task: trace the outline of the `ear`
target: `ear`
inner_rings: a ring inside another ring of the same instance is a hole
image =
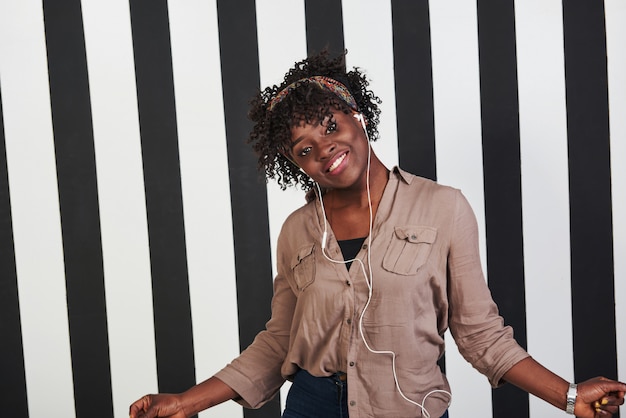
[[[361,126],[361,127],[365,133],[368,143],[369,141],[369,135],[367,131],[367,127],[368,123],[367,120],[362,113],[356,112],[352,114],[354,115],[353,116]]]
[[[366,126],[370,123],[368,123],[368,120],[362,113],[355,111],[353,111],[352,115],[362,126]]]

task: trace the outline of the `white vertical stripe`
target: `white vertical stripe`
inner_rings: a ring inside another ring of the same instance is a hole
[[[626,24],[626,2],[619,0],[605,0],[605,5],[607,40],[608,73],[611,145],[612,191],[613,207],[613,224],[616,308],[616,324],[618,355],[618,370],[619,376],[622,381],[626,380],[626,116]],[[626,413],[622,407],[622,414]]]
[[[152,307],[149,250],[143,178],[130,19],[128,3],[121,0],[112,0],[107,2],[84,2],[82,6],[92,108],[103,252],[113,400],[115,416],[126,416],[129,404],[147,392],[155,392],[157,388],[156,361]]]
[[[363,71],[370,82],[369,88],[382,99],[379,128],[380,138],[373,146],[377,155],[385,165],[389,168],[398,164],[397,128],[396,119],[393,50],[393,37],[391,7],[391,3],[374,0],[342,0],[345,45],[348,52],[346,58],[348,71],[357,66]],[[375,30],[373,30],[372,19],[375,15]]]
[[[42,9],[39,0],[13,2],[9,1],[0,2],[0,68],[8,170],[11,198],[21,318],[29,409],[30,415],[36,417],[49,416],[52,410],[58,416],[75,416],[74,407],[62,244],[56,174]]]
[[[222,96],[220,60],[217,23],[217,9],[215,1],[190,0],[183,2],[169,2],[169,9],[182,183],[192,318],[197,381],[203,381],[222,368],[239,353],[236,288],[227,153]],[[233,402],[227,402],[201,414],[202,417],[242,417],[242,408]]]
[[[305,9],[303,0],[257,0],[256,5],[260,76],[260,89],[281,83],[285,74],[296,62],[306,58],[306,36]],[[291,212],[305,203],[304,192],[298,188],[292,187],[282,191],[275,181],[269,181],[267,186],[269,221],[274,273],[275,275],[276,245],[278,236],[283,222]],[[283,409],[290,384],[286,383],[281,390],[281,404]],[[284,18],[287,10],[289,11],[289,19]]]
[[[483,187],[480,100],[476,3],[459,0],[444,2],[429,2],[430,10],[432,49],[437,169],[438,181],[461,189],[474,209],[479,225],[483,266],[485,266],[485,242],[484,198]],[[479,374],[459,355],[452,338],[447,333],[446,370],[452,389],[451,416],[467,416],[470,410],[483,417],[491,417],[491,392],[487,379]]]
[[[567,380],[573,380],[573,360],[570,273],[569,203],[567,146],[567,123],[566,116],[562,6],[560,0],[533,0],[516,3],[516,23],[520,117],[524,247],[528,348],[534,358]],[[561,417],[563,412],[535,397],[530,397],[530,417]]]

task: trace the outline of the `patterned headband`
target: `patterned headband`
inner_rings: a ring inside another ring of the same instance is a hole
[[[269,103],[268,110],[272,111],[275,106],[285,99],[288,94],[304,83],[312,83],[324,90],[331,92],[341,99],[356,111],[358,107],[354,98],[346,87],[345,85],[331,78],[323,76],[312,76],[314,77],[303,78],[292,83],[279,92]]]

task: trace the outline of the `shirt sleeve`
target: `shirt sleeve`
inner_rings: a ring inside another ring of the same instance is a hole
[[[274,294],[272,300],[272,316],[266,325],[266,329],[258,334],[251,345],[229,364],[215,375],[239,394],[241,398],[236,401],[247,408],[259,408],[275,396],[285,380],[281,373],[281,368],[288,350],[290,331],[296,298],[287,281],[280,271],[274,281]]]
[[[487,286],[482,270],[479,253],[477,223],[473,212],[465,197],[458,191],[448,259],[448,289],[450,324],[450,330],[463,357],[475,368],[487,377],[494,388],[501,385],[503,376],[513,365],[530,355],[514,340],[513,329],[509,326],[505,326],[502,318]]]

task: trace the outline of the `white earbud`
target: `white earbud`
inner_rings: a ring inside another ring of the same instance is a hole
[[[367,127],[366,125],[364,115],[363,117],[362,113],[356,113],[352,116],[359,121],[365,133],[368,144],[370,143],[369,136],[367,131]]]

